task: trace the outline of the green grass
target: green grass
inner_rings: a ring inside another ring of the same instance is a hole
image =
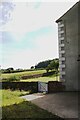
[[[34,78],[30,79],[20,80],[22,82],[35,82],[39,81],[43,82],[54,81],[59,81],[59,74],[56,78],[56,75],[53,75],[49,77],[44,77]]]
[[[45,70],[38,70],[34,71],[30,71],[22,72],[15,73],[11,73],[7,74],[9,73],[5,74],[1,74],[1,78],[4,79],[5,78],[9,78],[13,76],[19,77],[29,75],[39,74],[44,73],[47,71]]]
[[[23,100],[25,99],[19,98],[20,95],[25,94],[27,94],[23,91],[24,92],[17,91],[3,90],[0,91],[0,96],[2,92],[2,99],[3,97],[2,102],[2,115],[3,119],[9,120],[9,118],[14,118],[14,120],[16,120],[18,118],[53,118],[59,120],[60,118],[47,111],[42,109],[28,101]]]
[[[27,72],[9,73],[9,74],[3,74],[1,75],[2,79],[7,79],[7,80],[3,80],[3,81],[10,81],[11,80],[11,81],[23,81],[23,82],[37,82],[37,81],[41,81],[41,82],[56,81],[57,80],[59,81],[59,75],[56,77],[55,73],[54,75],[48,76],[47,77],[31,78],[31,79],[25,79],[23,80],[23,79],[21,79],[21,76],[26,76],[27,75],[41,74],[41,73],[46,73],[46,70],[26,71]],[[18,77],[19,79],[17,79]],[[15,80],[14,79],[15,78]],[[17,80],[16,79],[17,79]]]
[[[21,99],[18,97],[24,95],[29,94],[29,91],[21,91],[21,92],[18,90],[14,91],[8,90],[0,90],[0,99],[2,94],[2,106],[8,106],[13,104],[17,104],[23,101],[23,99]]]

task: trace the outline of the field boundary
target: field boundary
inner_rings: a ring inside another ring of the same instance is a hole
[[[2,85],[2,89],[7,89],[18,90],[22,91],[20,90],[30,91],[30,93],[34,93],[38,92],[38,82],[0,82],[0,85]]]
[[[38,87],[38,82],[0,82],[0,87],[2,85],[2,90],[3,89],[7,89],[18,90],[22,91],[20,90],[30,91],[30,93],[35,93],[39,92],[38,89],[39,85]],[[57,92],[65,91],[65,85],[62,84],[62,82],[54,81],[50,81],[47,83],[48,87],[48,93],[52,93]],[[43,83],[44,83],[44,82],[43,81]],[[0,89],[1,89],[1,88],[0,88]]]

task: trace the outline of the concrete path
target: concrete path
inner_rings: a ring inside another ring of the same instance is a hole
[[[35,99],[37,99],[43,97],[44,97],[44,95],[40,93],[36,93],[38,94],[32,94],[23,96],[20,98],[23,98],[29,101],[31,101]]]
[[[31,100],[31,95],[26,96],[26,97],[23,98],[27,98],[25,99],[29,100],[33,103],[44,109],[48,110],[48,111],[53,113],[54,114],[59,116],[63,118],[78,118],[78,93],[76,92],[60,92],[62,93],[57,93],[42,95],[36,94],[32,95],[32,99]],[[30,96],[30,100],[29,97],[29,96]]]

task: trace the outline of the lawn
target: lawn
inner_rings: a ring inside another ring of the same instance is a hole
[[[28,101],[26,101],[23,99],[18,97],[24,94],[28,94],[28,92],[22,91],[23,92],[18,91],[2,90],[0,90],[0,98],[2,93],[2,113],[3,119],[9,120],[9,118],[14,118],[14,120],[16,120],[16,118],[51,118],[59,120],[61,119],[62,120],[62,119],[45,110],[42,109]]]

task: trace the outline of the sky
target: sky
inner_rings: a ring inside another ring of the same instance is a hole
[[[41,0],[40,2],[40,0],[36,2],[35,0],[23,0],[23,2],[20,0],[13,0],[11,3],[11,0],[3,0],[3,2],[0,2],[0,62],[1,68],[7,68],[12,67],[16,69],[19,68],[27,69],[31,67],[31,66],[35,66],[38,63],[42,61],[51,59],[58,58],[59,57],[58,52],[58,27],[56,22],[55,21],[61,16],[75,4],[78,0],[71,0],[67,2],[65,1],[67,0],[56,0],[50,1],[52,0]]]

